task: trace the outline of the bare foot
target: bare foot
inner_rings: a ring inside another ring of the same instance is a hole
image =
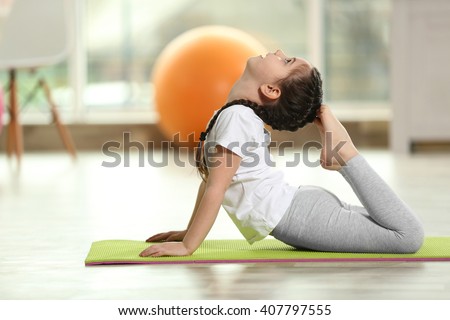
[[[321,164],[323,168],[330,170],[338,170],[348,162],[352,158],[358,154],[358,152],[346,130],[344,127],[334,115],[328,106],[322,105],[314,122],[320,133],[322,142],[321,159]]]

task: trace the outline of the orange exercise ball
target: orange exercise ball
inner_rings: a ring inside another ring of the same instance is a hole
[[[155,62],[152,76],[156,107],[159,114],[159,126],[165,136],[172,141],[181,141],[183,145],[193,147],[198,139],[200,134],[205,128],[214,111],[221,107],[225,103],[230,90],[243,71],[249,57],[265,53],[266,49],[255,39],[247,33],[230,27],[220,26],[206,26],[193,29],[182,34],[170,42],[164,49]]]

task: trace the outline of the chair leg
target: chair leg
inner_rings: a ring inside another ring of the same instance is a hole
[[[43,90],[46,98],[49,104],[51,113],[53,118],[53,122],[55,123],[58,130],[60,136],[66,149],[71,155],[75,160],[76,156],[76,149],[71,135],[69,131],[65,125],[61,122],[57,107],[52,98],[50,89],[48,85],[45,80],[41,79],[39,83]]]
[[[22,127],[19,120],[19,116],[18,95],[17,91],[16,70],[12,69],[14,70],[10,70],[10,93],[9,91],[10,99],[10,118],[8,127],[7,148],[7,152],[8,156],[16,155],[18,163],[20,164],[21,158],[23,151],[23,138]]]

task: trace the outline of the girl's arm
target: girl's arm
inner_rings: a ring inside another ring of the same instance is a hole
[[[171,231],[157,234],[152,236],[146,240],[146,242],[150,242],[173,241],[182,241],[194,219],[195,215],[196,212],[199,206],[201,200],[205,191],[205,188],[206,184],[202,179],[202,181],[199,187],[195,205],[191,216],[190,220],[186,229],[181,231]]]
[[[201,184],[200,184],[199,188],[195,205],[189,222],[186,231],[187,231],[192,224],[201,201],[205,192],[206,186],[206,182],[202,180]]]
[[[198,248],[205,238],[213,225],[219,211],[225,193],[230,183],[240,164],[241,158],[227,149],[217,145],[217,152],[210,160],[209,175],[206,183],[204,192],[197,209],[190,222],[188,230],[182,242],[168,242],[154,245],[141,252],[140,256],[165,256],[169,255],[174,256],[190,255]]]

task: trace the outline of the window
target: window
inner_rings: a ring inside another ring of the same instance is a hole
[[[151,87],[149,83],[153,64],[165,45],[178,35],[190,29],[204,25],[228,25],[245,31],[251,34],[271,50],[281,47],[293,55],[307,55],[305,13],[306,1],[278,0],[275,4],[259,0],[231,0],[227,1],[217,0],[168,0],[159,2],[144,0],[97,0],[87,2],[86,11],[87,57],[87,82],[85,102],[88,109],[148,109],[151,105]]]
[[[327,98],[331,101],[347,101],[351,100],[364,101],[387,101],[389,97],[389,38],[390,0],[369,1],[365,0],[326,0],[324,6],[325,45],[324,56],[325,63],[324,68],[327,84]]]

